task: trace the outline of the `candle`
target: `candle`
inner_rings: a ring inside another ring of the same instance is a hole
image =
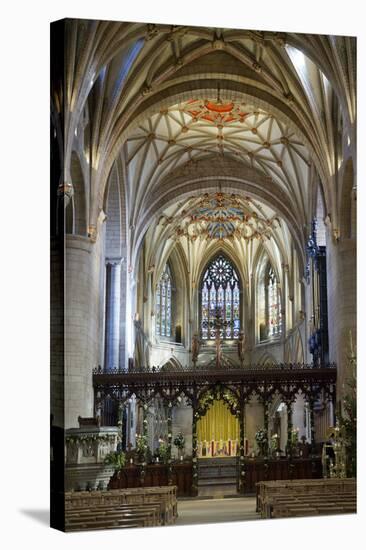
[[[181,455],[180,458],[181,462],[183,462],[183,455]]]
[[[156,457],[156,463],[159,463],[159,457]]]
[[[130,464],[133,464],[133,458],[130,458]]]

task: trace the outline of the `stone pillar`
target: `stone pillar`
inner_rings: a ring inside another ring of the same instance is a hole
[[[100,346],[100,340],[99,313],[102,301],[102,293],[100,287],[100,269],[104,267],[102,263],[102,240],[97,234],[95,242],[90,238],[74,235],[67,235],[65,253],[65,380],[65,428],[78,427],[78,416],[89,417],[93,416],[94,407],[93,398],[92,372],[98,365]]]
[[[120,322],[120,300],[121,278],[121,268],[122,258],[106,259],[106,268],[107,272],[106,281],[106,321],[105,325],[106,329],[105,340],[105,371],[108,371],[119,368],[119,356]]]
[[[340,402],[344,394],[344,385],[348,376],[349,334],[352,330],[353,343],[357,340],[357,317],[356,274],[357,270],[356,259],[356,239],[344,238],[336,241],[328,229],[327,240],[327,276],[328,310],[329,352],[329,360],[337,363],[337,401]]]

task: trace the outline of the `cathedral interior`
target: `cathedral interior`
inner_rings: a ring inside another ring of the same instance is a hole
[[[64,473],[61,489],[70,494],[160,486],[177,487],[178,501],[196,506],[200,498],[254,497],[259,481],[353,479],[355,472],[347,447],[343,456],[336,446],[356,360],[356,38],[349,37],[70,19],[52,24],[51,47],[54,62],[51,68],[51,435],[55,460],[57,445]],[[119,454],[123,469],[110,461]]]

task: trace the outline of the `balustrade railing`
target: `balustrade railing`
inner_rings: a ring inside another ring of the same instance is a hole
[[[211,373],[226,372],[224,373],[237,372],[258,372],[273,370],[277,371],[286,370],[318,370],[322,368],[337,368],[335,363],[316,364],[294,363],[278,363],[268,364],[259,364],[233,365],[224,365],[220,366],[212,365],[197,365],[194,367],[190,365],[175,367],[169,364],[169,367],[149,366],[129,366],[127,370],[119,369],[111,369],[105,371],[100,367],[93,370],[93,375],[120,375],[137,374],[141,373],[146,374],[164,373],[171,374],[186,373],[191,374],[207,372]]]

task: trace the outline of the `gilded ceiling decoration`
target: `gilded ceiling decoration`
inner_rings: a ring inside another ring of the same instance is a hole
[[[192,99],[182,106],[182,110],[191,116],[193,122],[197,122],[199,120],[205,120],[214,123],[222,128],[225,123],[227,124],[234,121],[243,122],[250,112],[247,105],[231,101],[222,101],[218,95],[217,100],[202,100]]]
[[[279,218],[275,216],[270,218],[265,215],[260,205],[253,202],[250,198],[228,193],[218,192],[190,198],[186,207],[177,216],[161,216],[159,222],[163,227],[171,226],[171,237],[178,240],[184,237],[192,242],[199,238],[204,240],[217,239],[221,240],[226,239],[232,240],[236,238],[247,240],[259,239],[263,241],[271,238],[272,229],[280,226]]]

